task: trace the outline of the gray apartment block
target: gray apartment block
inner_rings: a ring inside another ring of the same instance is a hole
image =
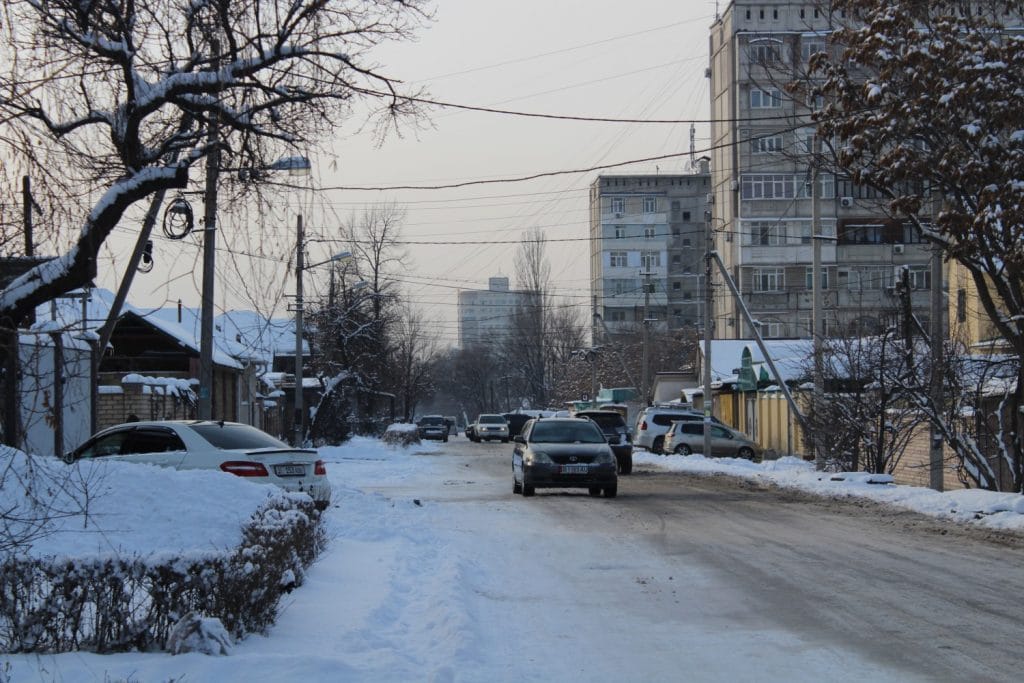
[[[711,140],[711,219],[716,246],[765,337],[810,337],[812,300],[812,208],[809,155],[814,138],[809,116],[811,108],[823,104],[786,93],[784,85],[805,75],[810,55],[828,49],[827,35],[847,17],[822,10],[826,3],[735,0],[727,4],[710,29]],[[820,178],[822,266],[823,312],[826,334],[871,333],[890,323],[898,307],[894,286],[902,265],[909,267],[914,312],[926,323],[930,288],[942,283],[932,283],[929,268],[930,251],[909,226],[887,217],[878,198],[866,188],[854,186],[849,180],[825,173]],[[717,338],[747,338],[750,334],[733,300],[716,276],[714,303]]]
[[[515,322],[516,309],[525,303],[527,294],[521,291],[511,290],[508,277],[497,276],[489,278],[488,290],[461,290],[458,294],[459,344],[462,349],[477,344],[484,344],[501,339],[508,334]]]
[[[594,310],[601,314],[611,333],[637,331],[644,320],[645,285],[648,308],[647,317],[653,329],[665,331],[703,325],[704,244],[704,214],[710,183],[707,159],[698,161],[697,173],[674,175],[601,175],[591,185],[590,200],[591,290]]]

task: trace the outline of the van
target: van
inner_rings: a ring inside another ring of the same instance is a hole
[[[666,434],[674,421],[703,421],[705,415],[690,408],[677,407],[651,406],[644,409],[638,416],[634,433],[634,445],[644,448],[654,453],[664,453],[664,439]],[[718,419],[712,416],[712,422],[722,424]]]

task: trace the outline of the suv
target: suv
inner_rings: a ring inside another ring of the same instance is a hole
[[[674,421],[703,421],[704,414],[691,409],[668,407],[651,406],[644,409],[637,418],[635,433],[635,444],[654,453],[664,453],[664,437]],[[712,421],[717,424],[721,424],[717,418],[712,417]]]
[[[762,453],[761,447],[743,433],[720,424],[711,424],[711,456],[737,457],[752,460],[760,460]],[[664,447],[665,451],[682,455],[689,455],[695,452],[702,453],[704,445],[704,422],[676,421],[665,436]]]
[[[632,454],[633,446],[627,425],[621,413],[614,410],[587,410],[575,412],[575,417],[590,419],[598,425],[608,441],[617,460],[619,474],[630,474],[632,469]]]
[[[485,440],[500,439],[501,442],[506,443],[509,441],[509,430],[508,425],[503,415],[499,414],[480,414],[474,424],[466,430],[470,440],[478,443]]]
[[[445,418],[439,415],[429,415],[423,417],[418,421],[417,426],[418,434],[421,439],[437,439],[446,442],[448,441],[449,428]]]

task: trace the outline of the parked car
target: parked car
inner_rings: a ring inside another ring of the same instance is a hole
[[[520,434],[527,421],[533,418],[534,416],[522,413],[504,413],[503,416],[508,424],[509,436],[513,437]]]
[[[743,433],[720,424],[711,424],[711,457],[738,457],[750,460],[761,460],[762,448]],[[675,421],[665,437],[664,447],[667,452],[685,455],[693,453],[702,453],[704,449],[704,425],[702,421]]]
[[[618,463],[618,473],[627,475],[631,473],[633,444],[627,425],[621,413],[614,410],[585,410],[576,413],[576,417],[590,419],[601,429],[610,445]]]
[[[440,440],[444,442],[448,442],[449,427],[444,417],[440,415],[428,415],[423,417],[416,423],[420,439],[433,439]]]
[[[124,424],[101,430],[63,458],[69,463],[87,459],[103,459],[150,464],[179,469],[211,469],[226,472],[262,483],[272,483],[288,491],[305,492],[312,497],[318,508],[323,509],[330,503],[331,489],[324,464],[316,450],[292,447],[252,426],[233,422],[193,421],[147,421]]]
[[[674,421],[703,421],[704,414],[689,408],[680,408],[660,406],[650,406],[641,411],[637,419],[636,428],[634,432],[634,444],[655,453],[664,453],[664,437]],[[717,418],[712,417],[713,422],[721,424]]]
[[[467,428],[467,434],[473,442],[489,441],[497,439],[504,443],[509,442],[509,427],[503,415],[499,414],[480,414],[472,426],[472,434],[469,433],[471,429]]]
[[[537,488],[587,488],[591,496],[599,496],[603,490],[605,497],[612,498],[617,496],[617,460],[602,432],[592,420],[579,418],[546,418],[529,420],[522,433],[514,438],[515,446],[513,454],[513,492],[528,496],[534,495]]]

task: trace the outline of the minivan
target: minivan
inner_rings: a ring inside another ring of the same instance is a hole
[[[634,439],[634,444],[655,453],[663,453],[664,437],[674,421],[701,421],[705,418],[703,414],[692,409],[657,406],[651,406],[644,409],[637,418]],[[712,416],[712,422],[722,424],[718,419]]]

